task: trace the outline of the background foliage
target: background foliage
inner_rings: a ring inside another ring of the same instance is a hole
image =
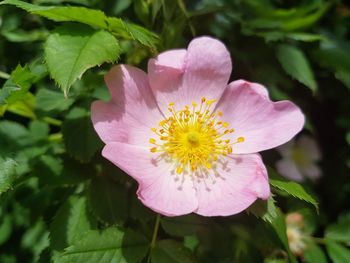
[[[273,0],[120,0],[35,0],[28,2],[5,0],[0,3],[0,124],[0,262],[103,262],[266,262],[324,262],[347,263],[350,257],[350,211],[348,203],[350,192],[349,168],[350,164],[350,39],[350,5],[346,1],[306,0],[289,1]],[[282,179],[272,168],[279,156],[273,149],[262,154],[268,167],[273,196],[268,202],[257,201],[246,213],[226,218],[206,218],[194,215],[173,218],[161,217],[157,243],[151,240],[157,215],[141,205],[135,196],[136,185],[133,180],[101,157],[100,153],[103,145],[92,128],[90,117],[90,103],[97,99],[109,100],[103,77],[113,63],[129,63],[145,69],[147,60],[162,50],[185,47],[192,38],[199,35],[211,35],[224,41],[231,53],[234,65],[232,80],[241,78],[262,83],[268,88],[273,99],[291,99],[301,107],[307,118],[304,134],[312,135],[321,147],[323,158],[320,163],[323,173],[322,178],[315,183],[307,181],[302,185]],[[302,229],[304,246],[301,253],[294,253],[291,236],[287,236],[285,215],[296,211],[304,217]]]

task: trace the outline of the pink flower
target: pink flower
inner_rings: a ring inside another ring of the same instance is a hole
[[[269,99],[267,90],[261,85],[241,80],[228,83],[232,68],[230,54],[221,42],[209,37],[200,37],[192,40],[187,49],[170,50],[162,53],[148,62],[148,75],[140,69],[126,65],[120,65],[113,68],[106,74],[105,79],[112,97],[110,102],[95,101],[92,106],[92,121],[97,132],[106,145],[103,150],[102,155],[134,178],[139,184],[137,195],[144,204],[155,211],[168,216],[176,216],[193,212],[205,216],[225,216],[238,213],[249,207],[257,198],[268,199],[270,191],[266,169],[258,152],[275,147],[286,142],[302,129],[304,122],[304,117],[299,108],[289,101],[273,102]]]
[[[299,138],[277,148],[283,158],[276,163],[276,167],[278,172],[282,175],[289,179],[299,182],[303,182],[307,178],[314,180],[318,179],[321,175],[321,171],[316,162],[321,159],[321,154],[318,146],[316,142],[312,137],[303,135]]]

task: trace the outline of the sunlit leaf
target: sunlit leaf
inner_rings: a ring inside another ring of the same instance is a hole
[[[54,79],[61,88],[66,97],[72,84],[88,69],[106,62],[114,63],[118,58],[121,51],[117,40],[109,33],[105,31],[95,31],[84,26],[71,26],[67,27],[61,27],[54,33],[49,36],[45,45],[45,57],[51,77]]]
[[[140,262],[146,255],[148,248],[148,244],[146,239],[142,235],[130,230],[124,232],[117,228],[108,228],[102,231],[94,230],[88,231],[83,237],[76,241],[73,245],[69,247],[55,259],[54,263],[69,263],[73,262],[96,263],[96,262],[103,263],[115,263],[113,262],[133,263]]]

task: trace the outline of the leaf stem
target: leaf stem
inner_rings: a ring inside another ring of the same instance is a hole
[[[179,7],[181,11],[185,17],[189,26],[192,36],[194,37],[196,36],[196,32],[191,20],[191,19],[187,11],[186,6],[183,0],[177,0],[178,4]]]
[[[160,222],[160,218],[161,218],[160,214],[157,214],[156,221],[154,227],[152,238],[150,246],[150,252],[148,256],[147,263],[150,263],[151,261],[151,255],[152,251],[154,248],[156,244],[157,238]]]
[[[153,249],[155,247],[156,243],[156,241],[158,233],[160,222],[160,218],[161,218],[160,214],[157,214],[156,220],[155,224],[152,238],[151,243],[151,249]]]

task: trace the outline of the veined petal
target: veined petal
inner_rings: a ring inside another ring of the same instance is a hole
[[[304,116],[298,107],[290,101],[286,101],[272,102],[263,90],[255,84],[243,81],[236,81],[230,83],[218,104],[216,109],[223,113],[222,117],[223,121],[229,122],[231,127],[235,129],[234,136],[239,137],[244,137],[244,142],[234,145],[233,150],[233,154],[239,154],[254,153],[269,149],[280,145],[288,141],[302,129],[304,124]]]
[[[148,141],[152,133],[150,129],[158,124],[159,121],[163,118],[149,87],[147,75],[143,71],[131,66],[120,65],[113,68],[109,71],[105,77],[106,82],[112,96],[112,101],[108,103],[97,101],[92,104],[92,119],[94,127],[98,134],[105,143],[116,141],[140,145],[149,145]]]
[[[251,154],[249,155],[232,155],[218,163],[214,168],[214,172],[204,176],[196,181],[196,185],[198,197],[198,210],[194,212],[205,216],[226,216],[239,213],[251,205],[257,198],[268,199],[270,192],[266,169],[259,155],[255,154]]]
[[[187,50],[174,50],[161,53],[157,58],[149,60],[148,71],[151,88],[162,111],[166,113],[169,102],[175,102],[178,107],[182,108],[186,105],[190,105],[193,101],[198,102],[202,96],[208,99],[219,99],[224,91],[231,73],[232,65],[230,55],[225,46],[219,41],[209,37],[199,37],[190,42]]]
[[[161,156],[150,153],[149,149],[128,144],[113,142],[106,145],[103,150],[102,155],[120,168],[139,182],[139,187],[137,193],[139,198],[144,205],[159,213],[168,216],[174,216],[187,214],[192,212],[197,208],[198,204],[193,183],[191,177],[184,177],[180,178],[175,172],[172,164]]]

